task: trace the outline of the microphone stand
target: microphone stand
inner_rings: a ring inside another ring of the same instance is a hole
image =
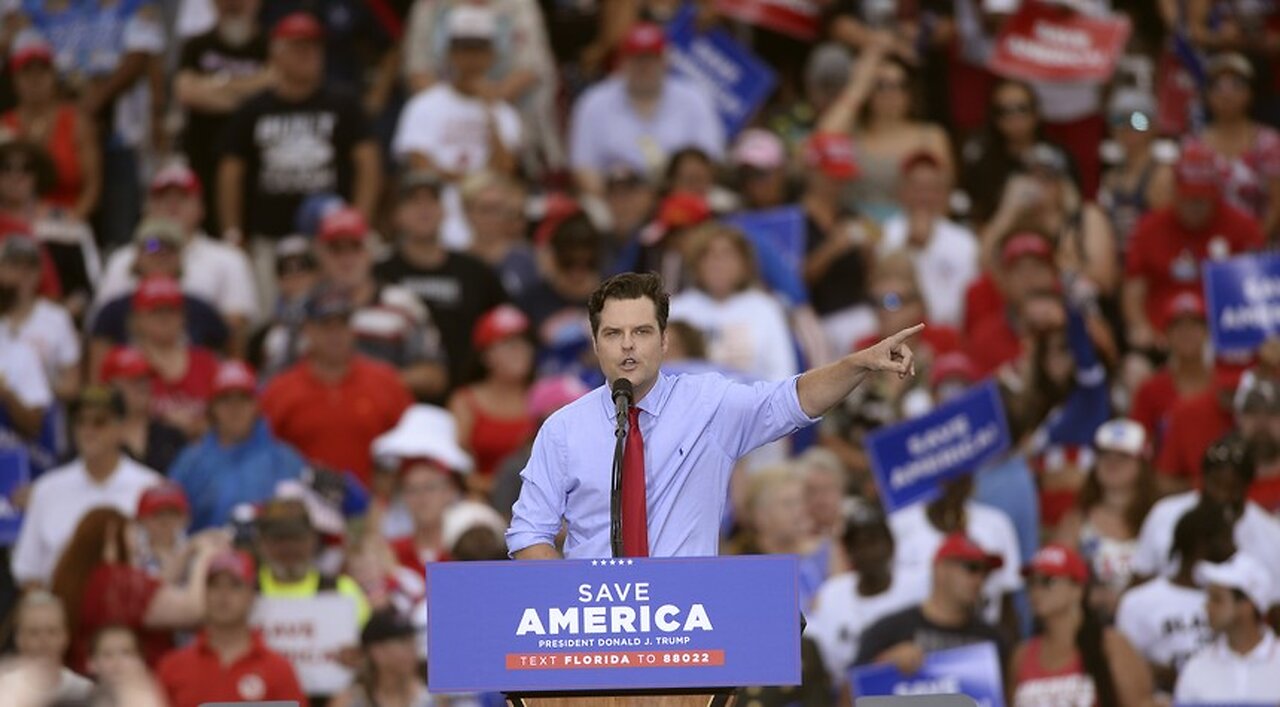
[[[617,413],[615,436],[616,440],[612,466],[611,495],[611,521],[610,530],[612,557],[619,558],[624,556],[622,533],[621,508],[622,500],[621,495],[623,460],[628,429],[628,410],[624,408]]]

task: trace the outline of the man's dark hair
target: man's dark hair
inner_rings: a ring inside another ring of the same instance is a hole
[[[591,295],[588,301],[588,311],[593,339],[598,332],[602,310],[607,300],[627,300],[647,298],[653,302],[660,331],[666,332],[670,305],[670,299],[660,276],[654,273],[623,273],[606,279]]]
[[[1178,558],[1185,563],[1190,557],[1195,560],[1223,561],[1227,558],[1212,558],[1208,557],[1216,541],[1223,540],[1222,534],[1231,535],[1234,527],[1227,519],[1228,509],[1221,504],[1203,498],[1198,504],[1182,515],[1175,527],[1170,552],[1170,559]]]

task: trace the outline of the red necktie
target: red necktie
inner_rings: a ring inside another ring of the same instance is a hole
[[[645,471],[643,441],[638,421],[640,408],[633,406],[629,410],[629,426],[623,458],[622,475],[622,499],[621,503],[623,551],[624,555],[630,557],[647,557],[649,553],[647,529],[647,511]]]

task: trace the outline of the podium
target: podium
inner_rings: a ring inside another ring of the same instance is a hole
[[[433,563],[427,567],[428,618],[428,687],[432,693],[500,692],[516,707],[620,707],[628,705],[671,707],[719,707],[733,703],[733,691],[744,685],[799,685],[801,625],[796,558],[790,556]]]

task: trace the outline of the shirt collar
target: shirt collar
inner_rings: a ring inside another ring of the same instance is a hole
[[[1270,629],[1264,629],[1262,639],[1249,653],[1242,655],[1231,649],[1225,636],[1219,638],[1219,653],[1231,660],[1246,663],[1268,663],[1276,647],[1276,636]]]
[[[250,633],[250,647],[248,652],[236,660],[242,660],[247,657],[260,655],[268,649],[259,629],[253,629]],[[208,642],[207,631],[201,630],[197,635],[194,642],[194,646],[197,651],[204,654],[216,657],[216,654]]]
[[[659,416],[669,397],[672,387],[670,376],[660,371],[651,390],[635,405],[641,410],[653,416]],[[606,420],[613,421],[616,414],[616,410],[612,398],[609,385],[603,386],[604,394],[601,398]]]

